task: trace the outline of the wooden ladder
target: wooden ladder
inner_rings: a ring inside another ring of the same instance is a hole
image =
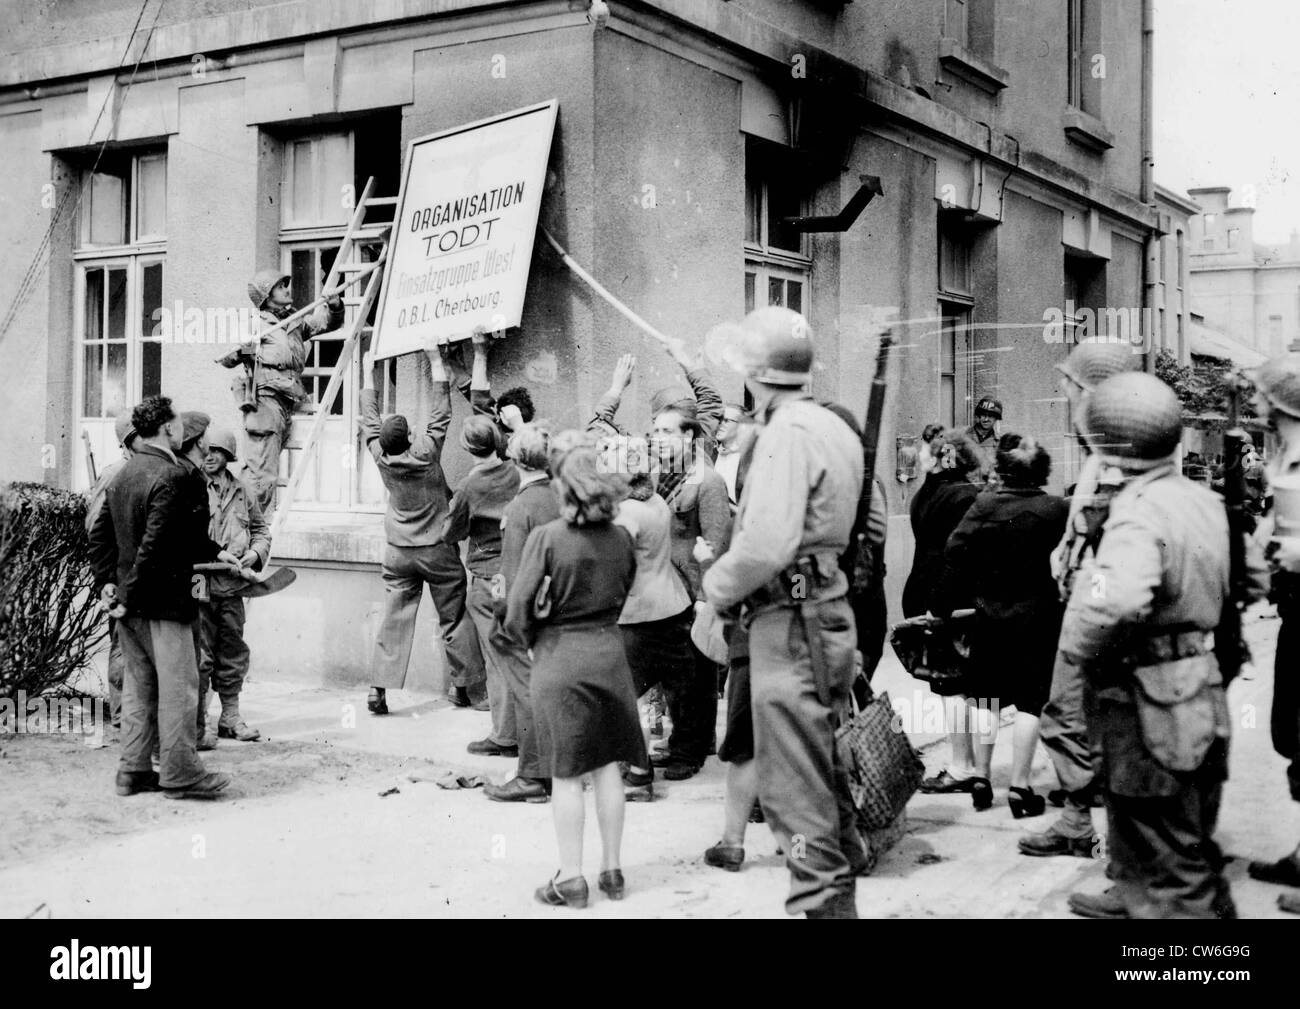
[[[272,520],[270,536],[273,543],[291,509],[330,415],[330,408],[339,394],[358,339],[370,336],[373,329],[367,320],[380,288],[393,224],[366,224],[364,219],[370,210],[381,207],[396,207],[397,197],[372,197],[374,181],[372,176],[366,184],[342,239],[337,254],[316,301],[294,314],[305,314],[340,292],[346,313],[344,327],[346,334],[327,386],[316,407],[312,422],[289,477],[283,484],[283,491]],[[373,262],[362,262],[361,256],[362,245],[380,244],[380,253]],[[360,294],[347,292],[365,280]]]

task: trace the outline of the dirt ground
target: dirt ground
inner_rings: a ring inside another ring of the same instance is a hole
[[[236,779],[226,796],[216,801],[174,801],[153,793],[120,799],[112,792],[119,747],[108,738],[97,748],[70,734],[0,735],[0,916],[9,917],[416,917],[783,917],[786,873],[767,827],[751,826],[744,870],[733,875],[703,866],[700,853],[720,835],[723,773],[715,759],[691,781],[663,784],[657,802],[628,805],[623,858],[629,897],[619,904],[605,900],[594,888],[598,842],[593,813],[588,815],[586,867],[594,898],[587,911],[554,910],[533,902],[532,891],[554,871],[555,853],[549,806],[490,803],[477,788],[447,789],[434,782],[449,775],[503,781],[513,773],[514,760],[470,756],[464,746],[487,733],[488,714],[460,710],[426,694],[391,693],[392,716],[374,719],[364,712],[364,693],[254,680],[247,685],[243,712],[265,735],[259,743],[222,742],[204,761]],[[876,917],[1069,917],[1064,901],[1071,890],[1099,891],[1107,886],[1099,860],[1029,859],[1015,854],[1020,834],[1046,828],[1051,816],[1015,821],[1004,804],[1010,743],[1002,742],[994,761],[995,808],[976,814],[965,796],[916,796],[908,808],[908,834],[857,887],[861,914]],[[1267,712],[1275,621],[1251,623],[1259,671],[1233,685],[1229,700],[1238,722],[1219,838],[1232,859],[1227,874],[1243,917],[1285,917],[1275,906],[1277,890],[1246,878],[1246,860],[1281,856],[1300,836],[1300,806],[1287,801],[1282,762],[1269,747]],[[914,696],[920,687],[894,663],[884,664],[875,680],[896,698]],[[945,749],[933,734],[917,734],[930,774],[942,766]],[[1042,791],[1053,776],[1040,748],[1034,779]]]

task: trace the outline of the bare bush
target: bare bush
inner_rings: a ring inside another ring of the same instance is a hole
[[[95,598],[85,525],[86,503],[81,495],[31,483],[0,484],[0,697],[14,697],[22,689],[31,697],[63,683],[89,665],[90,658],[107,633],[107,621]]]

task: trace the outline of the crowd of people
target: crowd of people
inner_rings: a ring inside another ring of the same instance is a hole
[[[764,307],[744,318],[729,361],[743,376],[752,406],[723,402],[707,371],[678,344],[667,346],[682,379],[649,398],[650,431],[638,437],[616,420],[638,362],[625,354],[585,429],[559,430],[536,416],[526,389],[491,394],[489,335],[476,331],[468,370],[457,346],[425,351],[431,398],[424,424],[381,412],[373,358],[363,360],[360,433],[387,490],[384,607],[369,671],[369,712],[381,717],[408,674],[420,598],[427,584],[440,620],[452,704],[490,712],[490,731],[470,752],[518,760],[514,777],[484,789],[490,801],[551,803],[559,868],[535,893],[543,903],[583,908],[590,899],[583,867],[585,788],[590,783],[602,845],[598,889],[612,900],[626,892],[620,857],[625,801],[653,799],[657,779],[686,780],[714,754],[727,765],[721,839],[702,858],[723,871],[742,868],[747,823],[765,818],[785,853],[791,881],[786,910],[811,917],[856,918],[855,879],[871,865],[852,814],[835,738],[857,676],[870,679],[886,644],[885,496],[853,413],[812,397],[813,334],[798,312]],[[1230,528],[1221,499],[1177,472],[1182,413],[1172,390],[1135,367],[1129,346],[1097,340],[1078,345],[1058,368],[1085,465],[1065,498],[1047,493],[1053,460],[1038,436],[998,431],[1004,409],[992,396],[979,399],[969,429],[925,428],[920,455],[925,478],[909,505],[916,550],[901,609],[959,634],[969,654],[960,675],[939,684],[950,724],[948,764],[922,790],[970,794],[977,811],[995,806],[991,767],[1002,707],[1014,708],[1007,806],[1017,819],[1062,807],[1056,823],[1019,841],[1026,856],[1096,855],[1093,807],[1106,806],[1110,891],[1070,897],[1074,911],[1092,917],[1230,916],[1235,912],[1213,836],[1227,755],[1226,667],[1217,662],[1214,632],[1230,605]],[[274,361],[237,382],[253,466],[247,482],[234,472],[236,436],[156,395],[117,422],[127,459],[96,484],[88,520],[95,577],[113,624],[109,682],[123,741],[117,792],[211,798],[230,784],[196,756],[219,738],[257,739],[238,711],[250,654],[243,640],[243,590],[268,561],[266,457],[301,394],[302,341],[339,318],[333,310],[277,334]],[[1273,726],[1276,749],[1291,760],[1291,794],[1300,801],[1300,707],[1294,677],[1300,543],[1300,365],[1290,356],[1260,371],[1258,411],[1282,437],[1248,567],[1256,598],[1271,590],[1283,616]],[[448,486],[442,458],[453,415],[453,384],[471,407],[457,438],[474,463],[455,488]],[[249,295],[268,320],[289,318],[288,277],[258,274]],[[1258,878],[1300,886],[1300,853],[1251,867]],[[1041,796],[1030,775],[1041,738],[1061,786]],[[650,745],[660,705],[672,729],[658,751]],[[207,710],[210,691],[222,701],[214,732]],[[725,697],[724,734],[716,739],[719,699]]]

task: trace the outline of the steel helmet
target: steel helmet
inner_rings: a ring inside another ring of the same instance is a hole
[[[1269,360],[1250,374],[1259,392],[1273,409],[1294,418],[1300,419],[1300,354],[1290,353]]]
[[[1055,368],[1085,390],[1090,391],[1102,382],[1119,373],[1135,370],[1136,358],[1130,343],[1104,339],[1091,338],[1077,344],[1064,361],[1057,364]]]
[[[809,381],[813,358],[812,333],[807,320],[799,313],[785,307],[769,306],[750,312],[741,322],[738,344],[730,355],[732,367],[746,378],[768,385],[788,387],[801,387]]]
[[[1178,397],[1170,387],[1146,372],[1125,372],[1103,381],[1092,393],[1084,411],[1085,437],[1104,462],[1132,470],[1150,469],[1165,461],[1177,449],[1182,433],[1182,408]]]
[[[237,460],[236,439],[233,429],[224,427],[210,429],[208,436],[208,444],[210,449],[220,449],[227,455],[229,462]]]
[[[138,435],[134,428],[130,411],[122,411],[116,416],[114,425],[115,433],[118,443],[124,448],[130,448],[130,442]]]
[[[260,270],[248,285],[248,295],[257,310],[261,310],[273,289],[282,281],[291,281],[290,275],[275,269]]]

